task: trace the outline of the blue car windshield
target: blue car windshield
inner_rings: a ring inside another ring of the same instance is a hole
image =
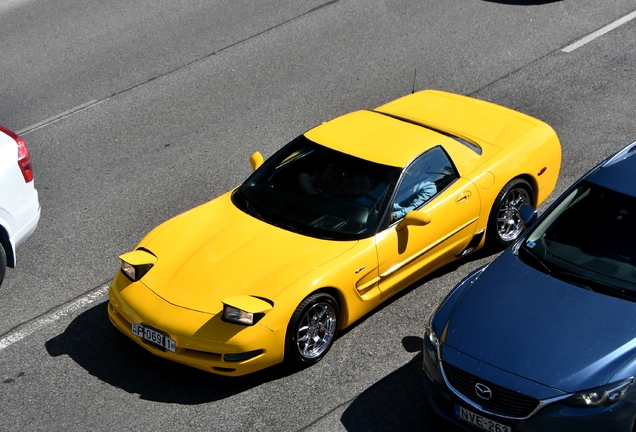
[[[240,209],[270,224],[302,234],[318,238],[338,240],[352,240],[364,238],[374,235],[383,217],[401,171],[400,168],[379,164],[343,153],[315,143],[301,135],[271,157],[246,180],[232,195],[233,203]]]
[[[633,243],[636,236],[636,199],[593,184],[589,182],[584,182],[565,196],[554,210],[548,214],[526,239],[522,249],[532,254],[542,262],[544,267],[555,276],[569,281],[580,286],[618,296],[636,299],[636,248]]]

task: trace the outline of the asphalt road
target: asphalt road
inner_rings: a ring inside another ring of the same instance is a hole
[[[331,0],[188,1],[2,0],[0,10],[0,123],[22,134],[31,152],[43,215],[35,234],[18,249],[18,268],[8,270],[0,294],[0,430],[345,430],[350,431],[395,430],[447,431],[453,428],[435,417],[423,398],[420,345],[425,316],[468,271],[493,258],[480,254],[426,278],[341,335],[326,358],[312,368],[294,372],[278,367],[239,379],[222,378],[160,360],[140,350],[112,328],[106,315],[106,286],[119,267],[118,255],[129,250],[152,227],[237,185],[250,173],[248,158],[257,149],[267,157],[292,138],[315,125],[352,110],[372,108],[415,90],[433,88],[474,96],[525,112],[551,124],[561,138],[564,162],[554,198],[593,165],[636,138],[634,111],[636,96],[636,18],[608,31],[594,33],[636,11],[633,0],[494,1],[468,0]],[[570,45],[592,34],[587,44]]]

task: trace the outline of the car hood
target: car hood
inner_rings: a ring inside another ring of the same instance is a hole
[[[301,235],[270,225],[242,212],[231,203],[230,193],[174,218],[160,226],[138,245],[153,253],[157,258],[155,265],[141,280],[151,290],[171,304],[198,311],[216,314],[222,310],[222,299],[238,295],[249,295],[274,300],[279,293],[299,278],[352,248],[357,241],[343,242],[322,240]]]
[[[536,270],[520,261],[509,249],[492,263],[454,306],[441,342],[460,352],[485,363],[513,374],[567,392],[572,392],[605,384],[636,352],[636,303],[593,292],[567,283]]]

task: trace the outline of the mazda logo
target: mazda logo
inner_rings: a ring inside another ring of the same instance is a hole
[[[492,397],[492,390],[486,385],[481,383],[477,383],[476,385],[475,383],[475,392],[478,397],[484,400],[490,400]]]

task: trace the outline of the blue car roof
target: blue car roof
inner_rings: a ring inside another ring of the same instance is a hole
[[[588,177],[587,181],[600,186],[632,197],[636,197],[636,158],[633,151],[625,158],[607,163],[600,169]]]

